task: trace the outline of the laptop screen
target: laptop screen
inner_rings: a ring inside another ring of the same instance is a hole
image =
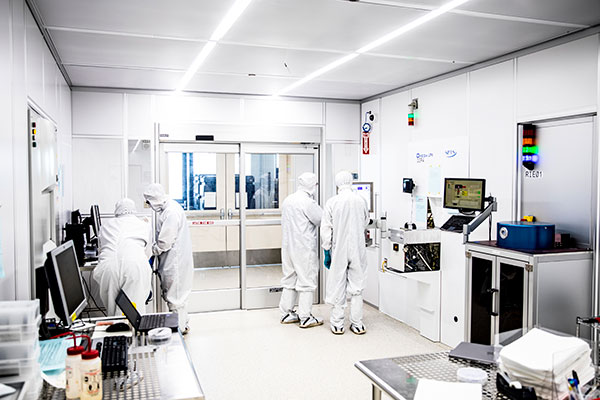
[[[122,290],[121,290],[116,298],[116,302],[119,307],[136,330],[139,326],[141,316],[130,300]]]

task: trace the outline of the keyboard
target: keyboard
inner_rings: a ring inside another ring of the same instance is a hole
[[[103,338],[103,342],[101,351],[102,367],[102,373],[123,371],[127,371],[128,367],[128,338],[125,336],[108,336]]]
[[[454,232],[463,232],[463,224],[468,224],[476,217],[472,216],[458,215],[452,215],[443,225],[440,229],[442,230]]]
[[[143,330],[145,329],[161,327],[165,326],[166,322],[166,314],[151,314],[147,315],[144,315],[141,320],[139,328]]]

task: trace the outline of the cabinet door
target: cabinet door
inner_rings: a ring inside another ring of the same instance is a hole
[[[494,297],[494,293],[498,291],[494,284],[496,276],[495,269],[495,257],[476,253],[472,253],[469,264],[470,287],[469,318],[469,335],[471,343],[485,344],[489,345],[495,332],[493,307]]]
[[[498,267],[497,284],[499,291],[494,309],[498,314],[498,324],[497,333],[501,334],[498,341],[503,342],[505,336],[510,336],[513,334],[521,335],[527,328],[527,293],[528,273],[525,267],[526,263],[509,259],[498,257],[497,262]]]

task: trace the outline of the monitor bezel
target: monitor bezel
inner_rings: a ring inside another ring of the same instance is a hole
[[[92,223],[92,227],[94,231],[95,236],[98,238],[101,225],[101,218],[100,214],[99,207],[98,205],[92,205],[90,208],[90,218]]]
[[[85,289],[81,272],[74,245],[72,240],[67,242],[49,252],[53,271],[56,282],[60,295],[60,299],[63,313],[60,317],[63,321],[66,327],[70,327],[80,313],[84,310],[87,305],[87,295]],[[69,250],[73,252],[78,273],[79,281],[84,297],[82,301],[71,314],[69,311],[64,290],[62,277],[61,276],[57,261],[57,255]],[[49,286],[54,283],[49,282]],[[52,302],[56,301],[53,297]]]
[[[370,207],[369,212],[374,212],[374,203],[373,205],[374,200],[373,187],[373,182],[359,181],[353,181],[351,184],[354,190],[354,185],[369,185],[370,187]]]
[[[456,209],[460,211],[477,211],[482,212],[485,208],[486,179],[482,178],[444,178],[444,187],[443,200],[442,205],[443,203],[443,208],[452,209]],[[480,208],[474,209],[476,208],[466,208],[462,207],[448,206],[445,204],[446,200],[447,188],[447,182],[452,180],[459,181],[473,181],[482,182],[482,195],[481,204]]]

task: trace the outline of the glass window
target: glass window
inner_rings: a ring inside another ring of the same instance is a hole
[[[167,154],[168,172],[168,191],[171,198],[180,203],[185,210],[215,210],[217,206],[216,202],[217,180],[217,154],[213,153],[183,153],[171,152]]]

